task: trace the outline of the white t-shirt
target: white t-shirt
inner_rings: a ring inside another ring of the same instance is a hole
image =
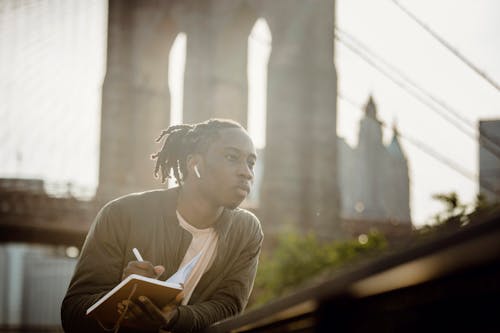
[[[187,250],[183,260],[179,268],[185,265],[199,253],[202,252],[201,256],[184,284],[184,293],[185,295],[182,304],[185,305],[189,302],[191,295],[202,276],[211,266],[215,258],[218,238],[214,228],[198,229],[189,224],[180,214],[177,210],[176,213],[180,226],[184,229],[191,233],[192,237],[191,243]]]

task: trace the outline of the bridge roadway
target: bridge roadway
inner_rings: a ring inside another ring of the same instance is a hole
[[[79,200],[73,197],[57,197],[49,196],[43,189],[43,184],[38,186],[23,186],[28,185],[33,185],[33,181],[23,180],[20,186],[4,186],[7,180],[1,180],[0,185],[0,242],[13,242],[36,243],[54,245],[69,245],[81,247],[91,223],[98,209],[98,204],[94,201],[87,201]]]
[[[274,301],[262,307],[210,327],[204,333],[240,332],[430,332],[499,332],[500,282],[500,209],[496,209],[452,234],[443,235],[415,246],[337,274],[330,280]]]

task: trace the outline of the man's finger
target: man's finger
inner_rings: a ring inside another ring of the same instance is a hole
[[[122,276],[122,280],[123,279],[132,274],[136,274],[148,277],[156,278],[156,273],[154,267],[151,262],[145,261],[141,262],[137,261],[130,261],[127,265],[123,272]]]
[[[156,278],[158,278],[162,275],[165,270],[165,267],[161,265],[156,265],[158,266],[154,266],[154,270],[156,275]]]
[[[142,304],[146,310],[153,318],[155,320],[159,322],[163,325],[167,324],[168,322],[163,313],[152,301],[148,298],[144,296],[139,296],[139,300]]]
[[[128,303],[127,312],[127,319],[132,320],[137,320],[143,318],[144,318],[145,315],[140,306],[135,303],[136,302],[124,300],[122,302],[126,307]]]
[[[163,313],[166,313],[173,310],[175,308],[181,304],[184,298],[184,291],[181,291],[175,298],[173,301],[166,305],[161,309]]]
[[[181,303],[183,300],[185,296],[185,295],[184,291],[180,291],[182,292],[179,292],[175,298],[174,303],[177,305],[181,304]]]

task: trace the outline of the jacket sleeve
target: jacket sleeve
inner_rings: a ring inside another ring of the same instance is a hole
[[[263,239],[263,235],[260,228],[260,224],[257,219],[257,226],[250,234],[249,240],[242,250],[239,254],[238,258],[231,267],[229,272],[219,285],[219,287],[208,301],[192,305],[182,306],[178,308],[179,314],[178,318],[174,325],[170,328],[172,332],[189,332],[201,330],[209,326],[214,323],[238,314],[244,310],[253,287],[255,277],[257,269],[259,256]]]
[[[103,330],[96,321],[86,315],[86,309],[94,303],[102,296],[120,282],[122,273],[123,261],[123,252],[126,236],[125,224],[119,213],[119,209],[111,203],[104,207],[98,214],[92,225],[85,242],[73,276],[61,307],[61,320],[65,332],[98,332]]]

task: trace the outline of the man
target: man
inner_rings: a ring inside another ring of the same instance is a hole
[[[175,304],[160,308],[144,297],[139,297],[139,301],[124,300],[117,305],[117,312],[122,315],[125,324],[128,320],[140,325],[146,331],[156,332],[162,330],[177,332],[197,331],[225,318],[238,314],[245,308],[255,277],[263,236],[259,221],[253,214],[238,207],[248,194],[254,177],[253,169],[256,159],[255,147],[246,132],[237,122],[213,119],[199,124],[171,126],[156,141],[166,138],[162,150],[151,157],[156,159],[155,175],[161,173],[163,183],[172,173],[180,186],[167,190],[158,190],[128,195],[108,203],[98,214],[88,234],[61,309],[62,323],[66,332],[93,332],[113,329],[85,315],[85,310],[130,274],[139,274],[164,280],[176,272],[181,265],[189,261],[198,253],[203,253],[185,285],[182,304]],[[139,249],[145,261],[136,261],[132,251],[133,247]]]

